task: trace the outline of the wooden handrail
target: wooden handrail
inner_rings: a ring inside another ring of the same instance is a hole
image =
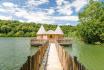
[[[27,63],[24,63],[20,70],[39,70],[43,59],[45,53],[48,47],[48,42],[46,42],[43,46],[39,48],[39,50],[34,54],[36,55],[30,56],[29,56],[26,62]]]
[[[58,44],[56,40],[56,46],[59,58],[61,63],[64,70],[87,70],[84,65],[81,64],[77,59],[77,57],[73,57],[73,58],[65,51],[63,47]]]
[[[71,58],[67,53],[62,46],[60,46],[56,41],[56,46],[59,58],[62,66],[64,70],[70,70],[72,66],[72,59]]]

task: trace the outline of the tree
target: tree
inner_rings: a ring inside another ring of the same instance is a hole
[[[24,32],[23,31],[19,31],[14,35],[18,37],[23,37],[24,36]]]
[[[104,3],[102,2],[94,2],[94,1],[88,5],[83,11],[79,13],[80,24],[78,26],[78,31],[82,39],[83,40],[88,43],[103,42],[104,42],[103,38],[102,40],[103,37],[101,36],[104,36],[103,34],[104,32]]]
[[[6,34],[11,31],[11,27],[6,25],[2,25],[4,26],[1,26],[0,30],[2,33],[6,33]]]

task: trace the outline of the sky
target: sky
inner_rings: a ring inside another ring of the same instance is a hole
[[[86,0],[0,0],[0,19],[7,20],[18,20],[22,22],[32,22],[46,24],[51,24],[66,25],[77,25],[79,20],[78,15],[78,14],[88,3],[88,1]]]

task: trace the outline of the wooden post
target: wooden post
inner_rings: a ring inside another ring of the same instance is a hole
[[[31,56],[28,56],[28,70],[31,70]]]

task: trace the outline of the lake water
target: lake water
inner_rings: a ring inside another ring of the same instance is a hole
[[[31,47],[30,44],[30,38],[0,38],[0,70],[19,70],[19,69],[22,65],[27,59],[27,56],[32,55],[36,52],[38,48],[36,47]],[[79,61],[89,70],[104,70],[104,47],[103,47],[104,45],[99,45],[97,46],[85,44],[79,41],[73,41],[73,43],[72,48],[68,47],[65,47],[66,51],[70,53],[72,55],[73,55],[77,56]]]

